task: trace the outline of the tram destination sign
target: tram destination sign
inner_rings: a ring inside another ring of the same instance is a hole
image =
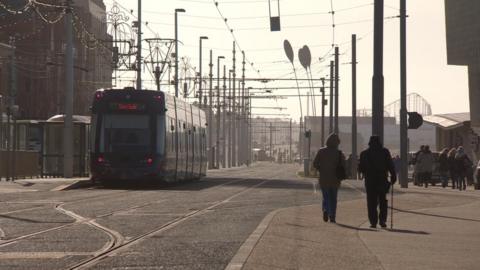
[[[146,105],[142,103],[135,103],[115,102],[110,102],[109,105],[109,110],[114,111],[123,111],[138,112],[142,112],[146,110]]]

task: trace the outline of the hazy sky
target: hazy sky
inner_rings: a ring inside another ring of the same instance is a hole
[[[293,78],[292,69],[283,51],[283,41],[288,38],[294,49],[299,78],[306,78],[306,73],[298,61],[297,51],[304,45],[309,46],[312,53],[312,69],[314,78],[325,77],[329,71],[328,64],[331,59],[332,29],[331,7],[329,0],[284,0],[280,2],[280,9],[282,32],[269,32],[268,0],[219,0],[219,8],[228,21],[242,49],[253,66],[260,71],[262,77],[275,78]],[[429,0],[427,1],[407,1],[408,16],[408,92],[417,92],[429,101],[435,114],[469,111],[467,67],[447,66],[446,57],[444,0]],[[163,38],[174,38],[174,17],[173,12],[175,8],[185,8],[187,13],[179,13],[179,39],[185,44],[180,47],[180,56],[188,57],[194,67],[198,67],[198,38],[202,35],[208,36],[209,40],[204,42],[204,75],[208,74],[208,50],[213,49],[215,66],[218,54],[228,57],[221,62],[231,66],[232,37],[211,0],[179,0],[171,1],[143,0],[143,17],[153,31]],[[357,46],[358,76],[358,108],[371,108],[371,81],[373,70],[373,0],[333,0],[333,7],[335,11],[335,43],[339,44],[342,54],[340,58],[340,115],[351,115],[351,64],[351,41],[351,34],[356,34],[360,39]],[[399,19],[389,17],[398,15],[399,0],[385,0],[385,52],[384,57],[385,105],[399,98]],[[268,100],[254,99],[253,107],[268,106],[288,107],[287,111],[264,110],[256,109],[255,113],[286,113],[297,119],[300,115],[297,96],[288,99],[276,100]],[[273,94],[296,94],[295,82],[277,82],[265,86],[293,87],[291,90],[278,90]],[[137,11],[137,0],[122,0],[117,2],[126,8]],[[247,67],[247,77],[258,77],[253,68]],[[151,31],[144,29],[145,37],[154,37]],[[240,58],[237,54],[237,74],[240,74]],[[261,83],[250,83],[246,86],[261,87]],[[105,0],[108,10],[114,1]],[[304,114],[306,110],[306,99],[303,100]],[[318,59],[326,55],[325,62]],[[273,6],[277,6],[277,1],[271,1]],[[143,78],[151,79],[146,73]],[[321,106],[317,106],[318,114]]]

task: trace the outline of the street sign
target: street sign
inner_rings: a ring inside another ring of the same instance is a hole
[[[423,116],[416,112],[408,112],[408,129],[418,129],[423,123]]]

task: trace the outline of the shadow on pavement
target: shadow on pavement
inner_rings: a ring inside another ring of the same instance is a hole
[[[362,228],[349,225],[343,224],[337,222],[336,225],[340,227],[349,229],[353,230],[362,231],[369,231],[373,232],[377,231],[376,229],[366,228]]]
[[[200,180],[196,180],[174,183],[170,183],[147,181],[128,181],[124,180],[120,181],[109,181],[104,183],[100,183],[85,185],[73,188],[74,189],[87,189],[91,188],[109,190],[136,190],[140,191],[145,190],[162,190],[185,191],[197,191],[215,187],[223,184],[227,187],[250,187],[265,181],[265,183],[255,188],[274,189],[297,190],[314,191],[312,183],[303,181],[293,180],[265,179],[267,178],[209,178],[207,177]]]
[[[426,216],[442,218],[449,219],[465,221],[474,222],[480,222],[480,220],[476,219],[472,219],[466,218],[456,217],[441,215],[418,212],[410,210],[404,210],[396,208],[393,208],[393,209],[398,211],[399,212],[412,214]]]
[[[424,235],[430,235],[430,233],[422,231],[415,231],[403,229],[384,229],[390,232],[399,233],[411,234]]]
[[[382,230],[385,230],[390,232],[399,233],[411,234],[424,235],[429,235],[430,233],[422,231],[415,231],[403,229],[388,229],[386,228]],[[369,228],[365,228],[357,227],[349,225],[338,223],[335,224],[339,226],[340,227],[358,231],[366,231],[375,232],[380,231],[377,229]]]

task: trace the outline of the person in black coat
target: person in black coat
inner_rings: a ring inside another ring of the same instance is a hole
[[[369,148],[363,151],[360,155],[359,171],[365,176],[365,185],[367,196],[368,217],[372,228],[376,228],[378,222],[382,228],[386,227],[388,203],[386,196],[389,190],[390,186],[396,182],[396,176],[394,164],[389,150],[383,147],[380,140],[380,137],[374,135],[370,137]],[[388,174],[390,174],[390,183],[388,180]],[[377,207],[379,207],[379,214],[377,211]]]

